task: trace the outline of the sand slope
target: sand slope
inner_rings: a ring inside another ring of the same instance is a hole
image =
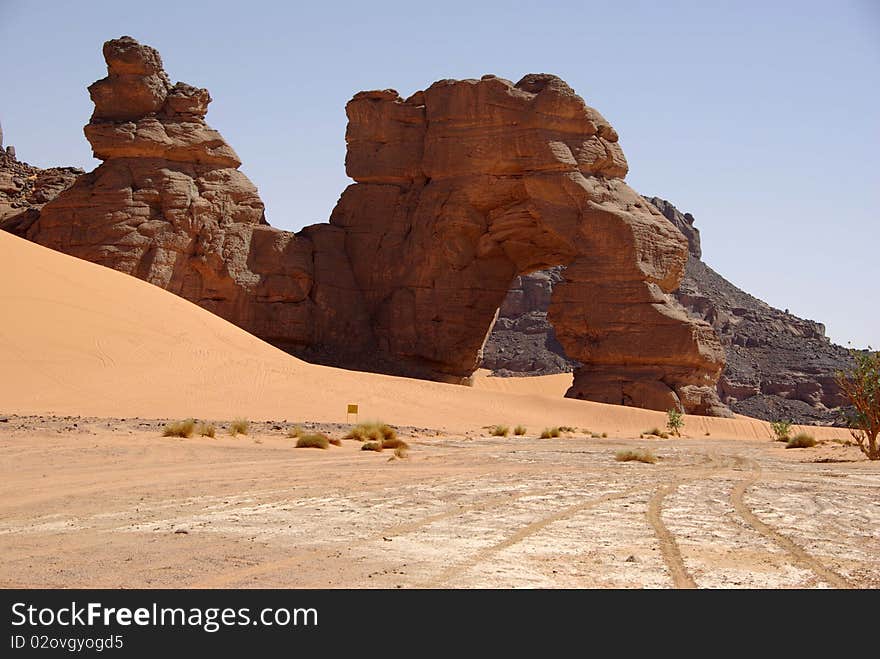
[[[390,423],[464,431],[495,423],[522,424],[535,428],[563,424],[621,435],[632,434],[666,422],[663,413],[558,398],[568,376],[550,376],[543,386],[540,380],[479,382],[473,388],[353,372],[307,364],[273,347],[191,303],[133,277],[49,250],[0,231],[0,306],[3,310],[0,332],[0,413],[112,416],[228,418],[344,421],[346,403],[359,403],[362,418],[380,418]],[[729,420],[687,417],[688,434],[769,438],[768,424],[748,419]],[[840,431],[822,430],[817,436],[843,435]]]

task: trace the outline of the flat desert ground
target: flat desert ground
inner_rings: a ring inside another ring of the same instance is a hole
[[[0,587],[550,587],[878,587],[880,579],[880,465],[865,460],[840,429],[808,429],[820,442],[816,448],[788,450],[772,439],[766,422],[685,416],[684,438],[640,439],[640,432],[666,423],[663,413],[562,399],[567,376],[512,379],[478,377],[470,388],[312,366],[289,356],[190,303],[132,277],[56,253],[0,232],[0,373]],[[295,449],[285,432],[295,424],[340,437],[347,431],[345,408],[357,402],[361,419],[381,419],[395,426],[412,447],[407,458],[362,450],[352,439],[328,450]],[[164,421],[188,417],[214,421],[218,438],[162,438]],[[659,458],[655,464],[614,461],[617,450],[647,448]],[[486,427],[498,423],[528,427],[525,437],[492,438]],[[230,418],[250,418],[250,434],[233,437],[224,431]],[[556,439],[538,439],[541,428],[563,425],[576,429]]]

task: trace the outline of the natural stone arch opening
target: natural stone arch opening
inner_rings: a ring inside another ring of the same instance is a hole
[[[721,349],[711,327],[692,321],[668,295],[679,283],[687,256],[686,242],[679,232],[621,180],[627,165],[612,127],[557,77],[532,74],[516,84],[490,76],[477,80],[441,81],[405,100],[391,90],[358,94],[349,104],[347,171],[357,182],[344,192],[330,222],[346,231],[346,253],[365,298],[380,350],[439,379],[459,380],[475,370],[482,345],[513,278],[552,266],[566,265],[564,280],[554,289],[548,317],[568,355],[585,365],[576,371],[569,396],[662,409],[681,407],[693,411],[707,411],[718,402],[712,386],[722,365]]]
[[[691,319],[668,295],[680,282],[687,256],[687,242],[674,226],[623,182],[628,167],[613,127],[556,76],[528,75],[516,84],[496,77],[440,81],[404,100],[393,89],[358,93],[348,104],[346,171],[355,182],[344,191],[328,224],[316,224],[294,234],[267,227],[257,189],[238,169],[239,157],[205,121],[210,94],[184,83],[170,84],[157,51],[124,36],[103,45],[109,74],[89,88],[96,110],[84,131],[102,165],[43,208],[39,218],[21,229],[22,235],[47,246],[133,274],[191,300],[288,351],[339,365],[461,382],[474,371],[484,338],[514,276],[554,265],[566,265],[565,278],[554,290],[548,317],[568,355],[581,362],[568,396],[661,409],[677,406],[696,413],[725,413],[713,388],[724,362],[721,347],[710,325]]]

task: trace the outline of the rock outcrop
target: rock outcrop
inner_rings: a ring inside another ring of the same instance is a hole
[[[73,184],[77,177],[84,173],[81,169],[69,167],[58,167],[42,169],[17,160],[14,149],[10,146],[6,150],[2,146],[2,134],[0,134],[0,229],[4,229],[17,233],[24,233],[39,216],[40,209]]]
[[[481,367],[491,370],[496,376],[547,375],[573,371],[582,365],[568,358],[547,318],[547,314],[554,285],[562,281],[562,267],[558,266],[550,269],[516,277],[498,313],[498,317],[484,347]]]
[[[38,219],[23,235],[41,244],[132,274],[191,300],[266,339],[305,345],[312,340],[310,291],[313,279],[313,247],[308,240],[266,226],[263,204],[254,185],[238,169],[241,162],[233,150],[204,120],[211,98],[207,90],[169,81],[157,51],[126,36],[106,43],[103,48],[109,75],[88,88],[96,109],[84,130],[96,157],[105,161],[95,170],[79,178],[67,192],[43,208]]]
[[[205,121],[209,92],[167,79],[158,52],[127,37],[105,43],[108,76],[88,88],[96,108],[85,132],[101,165],[48,205],[23,233],[37,242],[140,277],[183,296],[288,350],[349,367],[357,365],[457,382],[467,378],[477,366],[485,339],[513,278],[553,266],[566,266],[561,280],[554,286],[547,316],[567,354],[579,362],[569,396],[663,410],[674,407],[705,414],[726,414],[714,387],[723,366],[723,350],[711,325],[689,316],[670,294],[678,287],[687,261],[687,242],[673,224],[625,184],[626,162],[613,127],[555,75],[528,75],[516,84],[490,75],[478,80],[442,80],[404,100],[393,89],[358,93],[348,104],[346,173],[356,181],[344,191],[327,225],[314,225],[294,234],[268,227],[256,188],[238,169],[239,157]]]
[[[834,373],[851,365],[849,351],[828,341],[823,325],[774,308],[736,287],[700,260],[701,250],[699,232],[690,213],[682,213],[669,202],[657,197],[645,197],[684,234],[688,241],[690,254],[683,279],[674,296],[692,315],[711,324],[719,335],[725,350],[726,364],[718,383],[719,397],[736,412],[767,420],[790,419],[798,423],[834,424],[841,421],[840,406],[846,403],[834,381]],[[534,322],[545,318],[552,285],[560,276],[557,270],[536,273],[516,280],[501,308],[500,318],[485,346],[483,366],[500,376],[538,375],[571,371],[578,365],[553,338],[551,324]],[[524,290],[541,290],[541,295],[523,295]]]
[[[691,255],[681,286],[674,296],[695,316],[711,323],[720,336],[726,352],[726,365],[718,384],[720,398],[738,413],[768,420],[790,419],[799,423],[834,424],[842,421],[839,407],[847,403],[835,381],[835,372],[851,367],[851,357],[846,349],[830,342],[821,323],[799,318],[785,311],[774,308],[733,285],[700,260]]]

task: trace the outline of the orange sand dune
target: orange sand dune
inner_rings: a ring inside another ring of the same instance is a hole
[[[535,429],[553,425],[568,425],[623,436],[665,424],[664,413],[560,398],[567,376],[499,381],[481,375],[473,388],[348,371],[308,364],[277,349],[191,303],[136,278],[47,249],[0,231],[0,298],[3,320],[0,326],[0,411],[7,413],[129,417],[230,419],[234,418],[345,421],[346,403],[360,404],[360,418],[379,418],[395,424],[427,427],[459,432],[497,423],[522,424]],[[769,439],[768,424],[750,419],[718,419],[686,417],[686,434]],[[846,436],[843,431],[817,429],[817,437]]]

